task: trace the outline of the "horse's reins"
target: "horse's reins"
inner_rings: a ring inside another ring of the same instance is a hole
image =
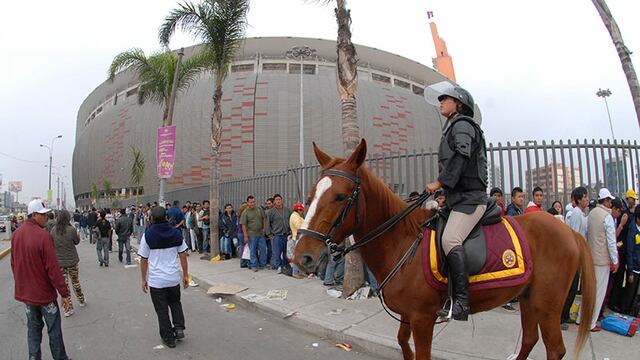
[[[302,234],[324,242],[328,246],[331,253],[330,256],[337,258],[368,244],[390,229],[421,205],[432,195],[424,192],[409,206],[368,233],[356,243],[341,250],[337,244],[331,240],[337,230],[341,227],[354,202],[356,203],[356,223],[354,230],[359,226],[359,198],[361,182],[359,177],[340,170],[329,169],[321,172],[321,177],[326,176],[338,176],[353,181],[355,186],[348,198],[344,208],[339,216],[326,234],[310,229],[299,229],[298,231]],[[382,290],[387,283],[394,277],[407,260],[413,257],[423,236],[420,232],[418,236],[411,246],[390,272],[374,291],[378,293],[381,304],[386,313],[396,320],[407,325],[407,322],[400,319],[390,313],[384,304]],[[432,218],[438,215],[435,213]]]

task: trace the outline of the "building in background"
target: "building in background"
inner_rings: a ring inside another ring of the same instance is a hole
[[[447,49],[446,42],[440,37],[434,20],[433,19],[433,12],[427,11],[429,24],[434,44],[436,55],[436,57],[432,58],[434,69],[455,83],[456,79],[452,58],[449,54]]]
[[[624,170],[625,168],[625,159],[621,155],[619,159],[606,159],[604,162],[604,170],[605,178],[604,176],[605,184],[604,182],[605,187],[610,190],[613,195],[623,197],[626,190],[625,185],[626,181],[625,180],[626,175]]]
[[[315,57],[304,60],[304,159],[306,163],[316,163],[311,144],[315,142],[325,151],[333,155],[343,155],[340,104],[336,86],[336,60],[335,41],[292,37],[246,38],[223,86],[223,132],[220,159],[222,180],[282,170],[299,163],[300,85],[300,60],[287,58],[286,53],[291,47],[305,45],[316,50]],[[155,166],[156,130],[162,123],[162,108],[154,103],[137,104],[138,81],[130,72],[124,71],[116,75],[113,82],[105,81],[86,97],[78,112],[73,160],[73,187],[77,207],[85,208],[91,205],[93,183],[99,193],[103,191],[103,183],[107,179],[113,189],[122,189],[121,204],[132,202],[134,185],[129,181],[133,146],[141,151],[146,163],[146,168],[139,202],[156,201],[159,187]],[[442,74],[415,61],[378,49],[356,45],[358,56],[358,118],[361,135],[368,141],[368,154],[397,154],[416,149],[437,147],[441,134],[441,122],[438,109],[426,103],[423,96],[425,86],[446,80]],[[212,74],[204,73],[188,90],[177,98],[173,123],[177,126],[174,176],[168,181],[167,200],[200,200],[208,198],[210,174],[210,122],[213,89]],[[198,51],[199,46],[184,49],[186,58]]]
[[[582,185],[582,181],[579,168],[570,168],[557,163],[532,169],[526,172],[526,188],[523,190],[530,195],[531,192],[534,187],[539,186],[545,194],[549,194],[554,193],[561,197],[565,194],[570,194],[574,187]]]

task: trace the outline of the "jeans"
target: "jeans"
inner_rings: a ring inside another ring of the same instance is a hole
[[[573,280],[567,297],[565,303],[563,307],[563,311],[561,317],[561,323],[568,323],[570,319],[570,309],[574,302],[577,293],[580,275],[579,271],[575,276]]]
[[[88,227],[86,226],[81,226],[80,228],[80,232],[81,238],[83,241],[86,240],[89,235]]]
[[[174,338],[174,329],[185,329],[185,321],[180,298],[181,298],[180,285],[173,286],[175,287],[161,288],[157,288],[149,287],[151,297],[158,319],[159,327],[159,331],[161,338],[166,340]],[[169,309],[171,312],[171,320],[169,316]]]
[[[274,235],[271,240],[272,244],[272,250],[274,267],[277,269],[282,267],[288,263],[287,254],[287,235]]]
[[[249,268],[265,267],[267,263],[267,253],[265,237],[261,236],[249,236],[249,244],[251,255],[250,263]]]
[[[208,228],[201,228],[202,234],[202,240],[203,238],[201,252],[206,252],[207,254],[210,250],[210,229]]]
[[[131,265],[131,251],[130,238],[131,237],[127,236],[126,237],[122,237],[118,239],[118,258],[121,263],[123,259],[123,247],[126,251],[126,263],[127,265]]]
[[[189,228],[190,236],[190,243],[191,241],[190,245],[189,243],[191,251],[195,251],[197,250],[196,243],[197,238],[195,230],[192,227],[190,230]]]
[[[144,235],[144,230],[143,226],[139,225],[135,225],[135,235],[138,242],[138,244],[140,244],[143,233]]]
[[[54,360],[68,360],[62,335],[60,310],[56,300],[47,305],[39,306],[26,304],[26,308],[28,344],[29,357],[32,359],[41,359],[42,356],[40,347],[42,339],[42,330],[46,322],[50,349]]]
[[[190,232],[188,228],[185,227],[181,229],[181,230],[183,234],[184,241],[188,248],[189,247],[190,247],[191,240],[190,237]]]
[[[96,248],[98,259],[98,261],[102,264],[108,265],[109,263],[109,252],[108,247],[111,240],[109,237],[101,237],[97,239],[96,244]]]
[[[342,283],[344,275],[344,256],[341,256],[338,260],[334,261],[332,255],[329,255],[329,259],[326,268],[324,278],[324,284],[338,284]]]
[[[370,285],[371,289],[373,290],[377,290],[378,288],[378,284],[377,280],[374,275],[366,265],[365,266],[365,272],[366,270],[365,276]]]
[[[222,236],[220,240],[220,252],[223,254],[227,254],[231,256],[233,252],[233,245],[232,241],[229,237],[223,236]]]
[[[238,245],[237,249],[238,257],[240,260],[240,267],[243,268],[248,268],[249,266],[250,260],[242,259],[242,256],[244,248],[244,234],[242,233],[238,233]]]

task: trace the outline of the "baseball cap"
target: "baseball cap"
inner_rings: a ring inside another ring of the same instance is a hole
[[[30,215],[34,213],[45,214],[52,210],[46,207],[41,199],[34,199],[28,204],[28,208],[27,215]]]
[[[634,198],[632,199],[638,200],[638,197],[636,193],[633,189],[628,189],[626,192],[625,198]]]
[[[304,205],[302,203],[298,202],[294,204],[293,210],[295,211],[302,210],[304,211]]]
[[[599,190],[598,199],[598,200],[602,200],[606,198],[615,199],[615,198],[607,188],[603,188]]]

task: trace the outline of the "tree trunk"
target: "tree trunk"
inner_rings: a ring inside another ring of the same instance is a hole
[[[218,234],[219,189],[220,173],[219,157],[222,129],[222,111],[221,107],[222,97],[222,77],[219,70],[214,72],[215,79],[214,104],[214,109],[211,118],[211,143],[212,149],[210,193],[209,195],[210,201],[210,239],[211,255],[215,256],[220,254]]]
[[[621,62],[624,73],[627,79],[628,85],[630,89],[636,113],[639,127],[640,125],[640,87],[636,73],[630,56],[631,52],[625,45],[620,31],[605,1],[606,0],[592,0],[606,27],[609,32],[616,49]]]
[[[346,7],[345,0],[337,0],[335,12],[338,27],[337,50],[337,82],[338,90],[341,100],[342,127],[343,149],[347,158],[358,145],[360,136],[357,115],[356,93],[357,89],[357,64],[358,60],[355,48],[351,40],[351,33],[350,29],[351,21],[350,12]],[[364,284],[364,266],[359,251],[352,251],[345,256],[345,270],[343,292],[343,297],[348,297]],[[352,236],[344,241],[351,245]]]

